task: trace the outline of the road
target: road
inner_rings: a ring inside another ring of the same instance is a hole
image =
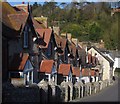
[[[78,99],[76,99],[70,102],[118,102],[119,101],[120,103],[120,95],[119,97],[120,91],[119,93],[120,90],[117,89],[120,89],[120,77],[119,80],[117,79],[112,86],[110,86],[104,89],[100,92],[93,95]]]

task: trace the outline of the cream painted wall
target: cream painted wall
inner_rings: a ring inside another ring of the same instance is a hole
[[[100,54],[93,48],[92,47],[89,51],[88,49],[88,53],[92,54],[92,56],[96,55],[94,54],[97,53],[97,56],[99,61],[101,65],[104,65],[102,66],[103,70],[102,69],[103,73],[102,80],[109,79],[110,77],[110,63]]]
[[[95,77],[93,76],[91,76],[92,80],[92,82],[95,82]]]
[[[85,76],[80,79],[85,81],[85,83],[91,82],[90,81],[90,80],[88,76]]]
[[[76,77],[77,81],[78,83],[79,81],[79,77]]]

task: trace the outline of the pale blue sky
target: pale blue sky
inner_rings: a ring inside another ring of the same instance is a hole
[[[20,4],[24,1],[26,3],[30,2],[31,6],[34,2],[40,2],[38,3],[42,2],[40,3],[47,1],[53,1],[61,3],[59,2],[65,2],[78,1],[78,2],[82,1],[83,3],[83,1],[94,2],[116,2],[120,1],[120,0],[7,0],[7,2],[8,2],[12,5]],[[114,4],[113,3],[113,5],[114,5]]]
[[[9,2],[11,5],[20,4],[24,1],[26,3],[29,1],[31,5],[32,4],[35,2],[41,2],[50,1],[61,2],[65,2],[78,1],[78,2],[81,1],[96,2],[101,0],[8,0],[6,1]]]
[[[70,2],[74,0],[8,0],[6,1],[8,2],[12,5],[21,4],[23,2],[27,3],[29,1],[31,5],[32,4],[35,2],[42,2],[49,1],[62,2]],[[95,2],[99,0],[85,0],[91,2]],[[84,0],[75,0],[78,1],[86,1]]]

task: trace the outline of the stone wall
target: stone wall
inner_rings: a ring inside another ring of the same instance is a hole
[[[3,103],[10,102],[17,102],[15,103],[20,102],[39,102],[40,100],[40,96],[38,90],[39,92],[39,89],[37,85],[32,85],[28,87],[22,86],[17,87],[19,86],[13,86],[13,85],[9,83],[4,83],[2,87],[3,87],[2,92],[2,99]]]
[[[43,80],[40,83],[31,85],[29,86],[23,86],[25,85],[17,86],[10,83],[7,83],[3,84],[3,89],[2,93],[3,97],[3,102],[38,102],[42,103],[57,102],[67,102],[73,100],[77,98],[81,98],[87,96],[91,96],[89,95],[97,93],[99,92],[106,87],[110,85],[109,81],[107,80],[96,82],[88,83],[84,84],[81,82],[76,82],[73,86],[73,83],[69,82],[62,81],[61,85],[55,85],[55,83],[53,82],[47,82]]]

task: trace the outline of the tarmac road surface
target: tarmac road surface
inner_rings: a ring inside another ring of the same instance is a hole
[[[93,95],[78,99],[76,99],[70,102],[120,102],[120,89],[119,91],[120,87],[120,77],[118,80],[117,78],[113,85],[110,86],[104,89],[100,92]]]

